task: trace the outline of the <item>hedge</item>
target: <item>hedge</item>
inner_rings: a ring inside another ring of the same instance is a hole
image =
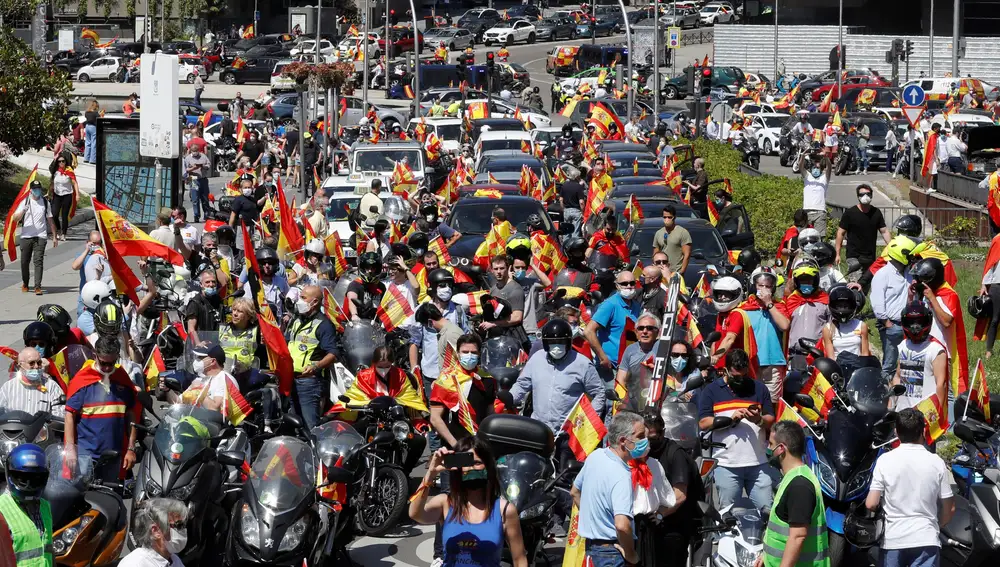
[[[694,154],[705,159],[705,165],[710,181],[729,177],[734,190],[734,202],[743,205],[749,214],[757,248],[764,257],[772,257],[786,230],[791,225],[794,212],[803,205],[803,180],[767,174],[755,177],[740,172],[741,154],[727,144],[712,140],[698,139],[693,142]],[[709,196],[722,186],[716,183],[710,187]]]

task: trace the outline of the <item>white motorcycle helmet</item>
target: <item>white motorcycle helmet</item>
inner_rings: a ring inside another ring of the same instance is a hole
[[[101,302],[111,296],[111,289],[107,284],[99,280],[93,280],[86,283],[81,290],[80,294],[85,307],[92,310],[96,309]]]
[[[743,300],[743,289],[741,284],[736,278],[729,276],[724,276],[713,281],[711,285],[713,302],[717,310],[721,313],[725,313],[730,311],[739,305]]]
[[[324,256],[326,255],[326,249],[325,244],[321,239],[315,238],[305,245],[305,251]]]
[[[751,276],[751,281],[755,289],[757,283],[759,278],[769,278],[771,281],[771,285],[776,287],[778,278],[773,268],[765,266],[760,266],[754,270]]]
[[[814,228],[805,228],[799,231],[798,240],[798,245],[800,249],[811,243],[817,243],[822,240],[822,236],[818,230]]]

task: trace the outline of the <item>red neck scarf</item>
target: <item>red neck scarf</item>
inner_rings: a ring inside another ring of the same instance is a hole
[[[647,490],[652,486],[652,474],[648,465],[645,460],[633,459],[629,461],[629,466],[631,470],[632,484],[633,490],[639,487],[641,487]]]
[[[785,299],[785,303],[789,312],[794,314],[798,307],[808,303],[814,304],[817,303],[829,305],[829,297],[826,291],[819,291],[812,296],[808,297],[804,296],[797,290]]]

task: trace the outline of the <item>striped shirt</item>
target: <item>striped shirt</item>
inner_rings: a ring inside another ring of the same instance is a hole
[[[699,396],[699,419],[717,416],[725,416],[732,417],[736,410],[749,408],[753,404],[761,405],[761,415],[775,415],[767,388],[762,381],[747,379],[745,391],[735,393],[723,379],[717,379],[705,386]],[[766,462],[764,448],[767,444],[764,429],[745,419],[730,428],[712,434],[711,441],[725,444],[727,448],[718,450],[712,455],[718,459],[719,466],[734,468],[760,465]]]
[[[134,402],[134,392],[119,384],[103,380],[82,388],[66,401],[66,411],[75,414],[78,420],[76,428],[78,446],[82,454],[96,457],[106,450],[122,451],[130,418],[128,413]]]
[[[52,406],[50,411],[50,404],[54,404],[63,393],[57,382],[45,374],[44,391],[36,387],[25,385],[21,378],[20,371],[15,376],[0,387],[0,408],[6,411],[22,411],[33,414],[39,411],[49,411],[55,417],[64,417],[64,406]]]

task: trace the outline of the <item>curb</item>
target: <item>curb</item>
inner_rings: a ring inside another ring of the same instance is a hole
[[[79,210],[75,216],[69,221],[69,225],[71,228],[86,222],[93,221],[95,217],[94,208],[89,208],[87,209]],[[15,246],[20,246],[20,235],[15,236]]]

